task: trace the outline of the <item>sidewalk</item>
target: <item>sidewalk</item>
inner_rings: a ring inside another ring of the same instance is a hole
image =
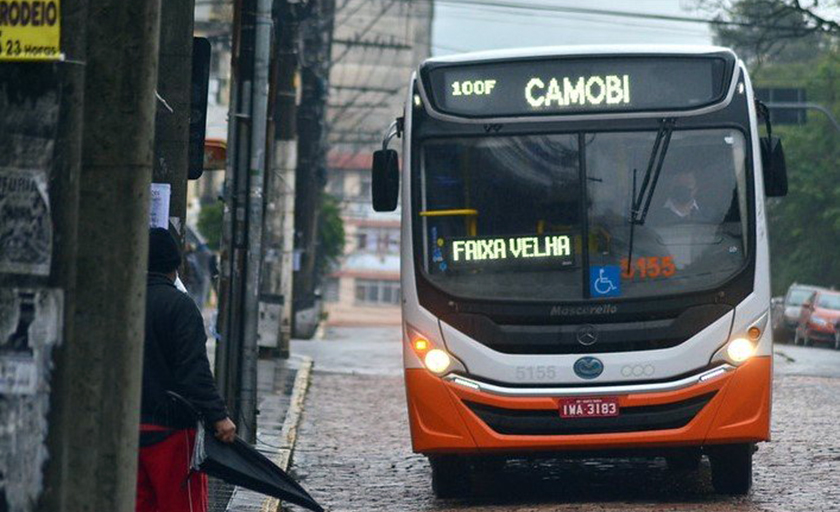
[[[288,437],[290,429],[296,431],[297,418],[293,418],[295,425],[289,425],[288,412],[300,406],[292,407],[293,401],[302,401],[308,382],[312,359],[294,356],[288,360],[260,360],[258,368],[258,402],[257,449],[282,468],[287,467],[291,456],[291,449]],[[233,512],[274,511],[277,507],[276,501],[269,499],[264,495],[241,488],[235,488],[219,480],[211,479],[209,512]]]

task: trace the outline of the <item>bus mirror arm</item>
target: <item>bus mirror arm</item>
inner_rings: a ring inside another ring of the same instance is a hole
[[[767,135],[760,138],[760,146],[765,195],[769,197],[781,197],[787,195],[788,185],[785,157],[780,138],[772,136],[772,128],[769,109],[765,104],[760,101],[756,100],[756,109],[759,118],[764,120]]]
[[[401,138],[404,131],[404,117],[399,117],[394,120],[386,131],[385,135],[382,142],[382,150],[387,150],[390,143],[393,138],[397,137]]]

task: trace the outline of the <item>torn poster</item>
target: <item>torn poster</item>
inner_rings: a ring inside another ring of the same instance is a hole
[[[46,172],[38,170],[27,170],[4,167],[0,167],[0,272],[7,273],[49,276],[52,250],[52,224],[50,214]]]
[[[0,288],[0,510],[15,512],[28,512],[43,490],[43,466],[48,456],[46,444],[50,403],[50,385],[53,351],[61,342],[63,327],[63,294],[61,290],[44,288]]]

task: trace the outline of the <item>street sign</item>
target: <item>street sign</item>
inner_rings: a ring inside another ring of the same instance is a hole
[[[776,109],[772,107],[773,103],[806,103],[806,91],[802,88],[754,88],[755,96],[770,107],[771,122],[775,125],[787,124],[788,125],[801,125],[807,123],[807,118],[805,106],[801,109],[794,108]]]
[[[53,61],[62,59],[60,48],[60,0],[0,0],[0,61]]]
[[[211,46],[208,39],[196,37],[193,41],[190,123],[189,127],[188,176],[190,180],[198,179],[202,174],[204,169],[206,128],[211,52]]]

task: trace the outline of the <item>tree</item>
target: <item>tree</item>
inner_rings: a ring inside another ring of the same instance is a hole
[[[774,291],[781,294],[792,282],[804,282],[827,286],[840,284],[840,262],[836,253],[840,236],[840,182],[837,178],[840,159],[840,135],[824,116],[810,115],[806,126],[778,126],[774,131],[783,139],[788,164],[789,192],[787,197],[769,203],[768,208]],[[840,53],[832,51],[813,61],[799,65],[787,65],[787,73],[799,73],[799,84],[805,88],[810,99],[816,100],[833,111],[835,116],[840,115]],[[755,76],[758,83],[771,85],[783,75],[778,66],[768,66]]]
[[[224,204],[219,201],[202,205],[197,223],[198,230],[207,242],[208,247],[215,251],[219,250],[223,224],[223,218]]]
[[[802,2],[797,0],[697,0],[698,9],[712,13],[719,23],[714,25],[716,43],[733,48],[740,56],[753,65],[759,65],[768,60],[776,62],[794,62],[803,58],[808,58],[840,39],[840,24],[823,13],[840,8],[840,0]]]
[[[319,281],[328,273],[343,253],[345,241],[345,235],[339,201],[331,195],[324,193],[322,197],[322,204],[319,218],[318,235],[318,247],[316,259],[316,275]]]
[[[773,288],[775,294],[782,294],[792,282],[797,282],[828,286],[840,284],[840,260],[836,256],[837,242],[840,238],[840,182],[837,178],[837,163],[840,159],[840,135],[823,115],[810,114],[804,126],[774,126],[774,134],[781,137],[785,149],[789,181],[789,192],[786,197],[768,201],[767,209],[770,240]],[[717,19],[731,21],[738,24],[715,25],[715,40],[719,44],[733,48],[749,65],[754,85],[758,87],[789,87],[804,88],[809,101],[819,103],[840,116],[840,28],[836,22],[817,13],[820,8],[840,5],[836,0],[828,5],[813,1],[806,5],[797,0],[700,0],[701,7],[716,10]]]

